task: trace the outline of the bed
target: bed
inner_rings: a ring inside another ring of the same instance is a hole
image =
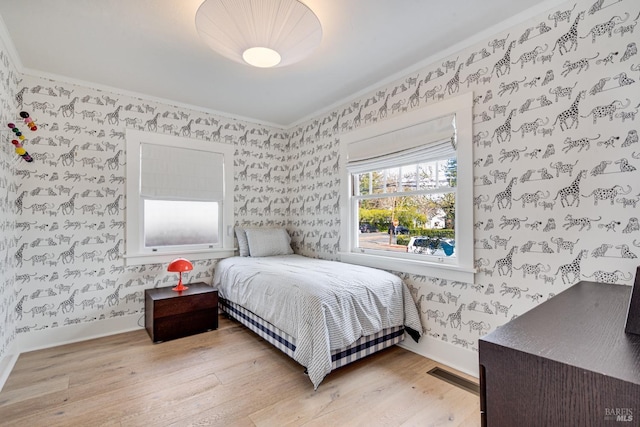
[[[218,289],[221,309],[227,314],[252,330],[305,367],[311,381],[316,389],[328,372],[402,341],[406,332],[417,341],[422,331],[420,316],[407,287],[398,276],[380,270],[337,262],[315,259],[292,254],[285,231],[280,231],[281,244],[273,243],[279,239],[268,238],[266,245],[277,246],[278,250],[261,250],[256,238],[263,244],[271,231],[263,234],[246,229],[250,256],[231,257],[217,262],[212,285]]]

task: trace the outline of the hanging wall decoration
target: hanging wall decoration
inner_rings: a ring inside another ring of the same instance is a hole
[[[26,138],[19,129],[14,123],[8,123],[8,126],[14,134],[17,139],[13,139],[11,142],[15,147],[15,152],[20,156],[27,162],[33,162],[33,159],[25,149],[22,144],[26,139]],[[20,112],[20,116],[24,121],[31,131],[36,131],[37,127],[34,121],[26,111]]]

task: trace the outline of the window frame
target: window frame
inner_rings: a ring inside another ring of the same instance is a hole
[[[234,192],[233,159],[235,150],[233,145],[205,141],[170,135],[127,129],[126,134],[127,147],[126,154],[126,208],[125,253],[124,257],[126,265],[139,265],[169,262],[178,257],[184,257],[190,260],[216,259],[234,256],[233,226],[234,222]],[[220,246],[203,248],[203,245],[189,245],[173,247],[170,249],[155,251],[144,246],[144,237],[143,198],[140,193],[141,144],[152,144],[217,153],[223,155],[223,181],[224,195],[219,209],[221,222],[219,228]]]
[[[473,224],[473,174],[472,115],[473,91],[387,119],[363,128],[358,129],[341,136],[340,141],[341,211],[341,245],[339,254],[341,261],[356,264],[396,271],[473,283],[475,270],[474,265]],[[392,132],[452,114],[456,117],[456,150],[457,168],[456,211],[464,214],[456,214],[456,258],[445,263],[433,259],[425,260],[416,255],[395,252],[383,253],[372,253],[357,247],[359,229],[358,215],[352,189],[358,184],[353,182],[352,175],[347,169],[348,145],[365,139]]]

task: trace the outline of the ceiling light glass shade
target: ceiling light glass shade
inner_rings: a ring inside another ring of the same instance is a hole
[[[273,67],[277,65],[281,62],[281,57],[279,53],[269,48],[261,47],[253,47],[244,51],[242,55],[244,61],[251,65],[258,67],[264,68]]]
[[[289,65],[299,61],[311,54],[320,44],[322,37],[322,27],[317,17],[307,6],[296,0],[205,0],[196,12],[196,28],[200,36],[209,47],[220,54],[237,62],[249,64],[260,67],[279,67]],[[265,49],[272,50],[269,65],[259,65],[250,61],[256,51],[265,53]],[[277,55],[281,59],[276,62]]]

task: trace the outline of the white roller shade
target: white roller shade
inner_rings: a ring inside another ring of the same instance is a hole
[[[361,160],[356,162],[348,162],[347,168],[350,173],[361,173],[422,163],[432,160],[439,160],[456,156],[456,152],[452,144],[451,137],[448,140],[436,142],[424,147],[418,147],[373,158]]]
[[[455,115],[449,115],[444,117],[420,123],[393,131],[353,142],[348,145],[348,161],[352,162],[384,156],[390,153],[403,151],[450,139],[455,133]]]
[[[441,159],[455,156],[456,146],[455,115],[449,115],[443,117],[350,143],[347,148],[347,168],[352,173],[360,173],[377,169],[421,163],[427,160]]]
[[[205,201],[222,201],[224,196],[224,155],[217,153],[155,144],[141,143],[141,150],[140,181],[141,185],[140,192],[141,196],[158,199]]]

